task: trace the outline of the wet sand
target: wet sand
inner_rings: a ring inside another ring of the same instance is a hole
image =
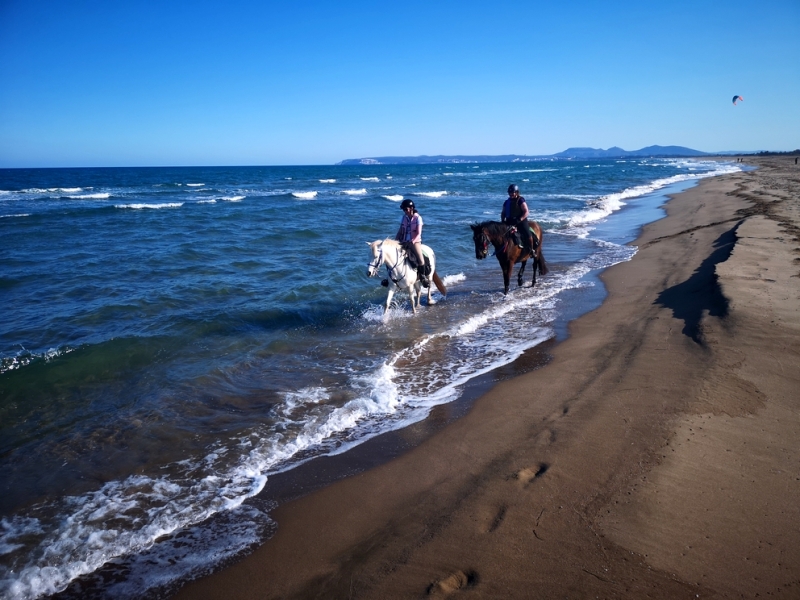
[[[800,170],[792,157],[746,158],[760,169],[706,180],[667,203],[668,217],[643,228],[636,257],[602,274],[610,295],[600,307],[570,324],[570,338],[552,348],[552,359],[542,368],[497,384],[475,402],[468,413],[390,462],[326,486],[275,510],[279,530],[271,540],[240,562],[181,589],[177,599],[300,598],[681,598],[800,597]]]

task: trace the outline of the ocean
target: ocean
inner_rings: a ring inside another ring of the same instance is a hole
[[[159,597],[255,548],[275,531],[268,494],[271,478],[321,457],[340,454],[378,436],[422,421],[437,407],[458,401],[474,386],[548,340],[564,338],[568,321],[600,304],[605,293],[597,277],[602,270],[636,254],[631,242],[643,224],[662,217],[665,198],[703,178],[741,170],[734,162],[652,159],[348,166],[34,169],[0,170],[0,597],[10,599]],[[368,243],[397,233],[401,199],[412,198],[424,220],[423,241],[436,252],[437,270],[449,291],[414,316],[407,297],[398,293],[388,314],[382,314],[386,291],[379,278],[367,279]],[[515,288],[505,297],[497,259],[476,260],[470,223],[498,219],[508,184],[517,182],[544,234],[543,251],[551,271],[533,288]]]

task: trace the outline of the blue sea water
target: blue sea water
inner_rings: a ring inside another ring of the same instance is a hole
[[[631,258],[637,249],[628,245],[642,224],[659,217],[664,195],[706,177],[740,170],[734,163],[671,159],[484,163],[480,164],[0,170],[0,596],[15,599],[36,598],[67,590],[67,596],[134,598],[165,592],[260,543],[274,531],[270,504],[257,497],[274,475],[425,418],[433,407],[457,400],[477,377],[513,362],[527,350],[563,332],[566,320],[583,310],[603,268]],[[368,242],[395,235],[402,198],[413,198],[424,220],[423,240],[436,251],[438,271],[449,291],[415,316],[402,293],[384,316],[385,288],[366,276]],[[495,258],[476,261],[469,224],[498,217],[508,183],[517,183],[545,232],[543,250],[552,271],[533,288],[520,288],[503,297],[501,274]]]

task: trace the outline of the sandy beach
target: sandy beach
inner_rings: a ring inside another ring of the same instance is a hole
[[[552,357],[545,366],[495,385],[462,417],[390,462],[336,482],[279,507],[273,515],[279,525],[276,535],[244,560],[185,587],[174,597],[182,599],[309,598],[709,598],[800,597],[800,168],[791,157],[747,158],[756,170],[708,179],[669,200],[666,218],[646,226],[635,243],[640,250],[632,260],[610,268],[601,276],[610,294],[601,307],[571,323],[569,339],[549,348]]]

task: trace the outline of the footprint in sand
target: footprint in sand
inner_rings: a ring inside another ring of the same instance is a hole
[[[494,517],[491,521],[487,529],[488,533],[494,532],[500,525],[504,519],[506,514],[507,508],[506,506],[501,506],[496,513]]]
[[[524,488],[533,483],[536,479],[540,477],[549,469],[549,465],[545,463],[541,463],[537,468],[524,468],[516,473],[515,478],[519,481],[521,486]]]
[[[431,584],[428,588],[427,592],[429,596],[447,596],[457,591],[475,587],[478,582],[478,576],[477,572],[470,570],[465,571],[458,571],[446,577]]]
[[[556,441],[557,435],[555,429],[547,428],[536,435],[534,439],[535,445],[539,447],[544,447],[548,446],[552,444]],[[567,414],[568,408],[565,407],[563,410],[563,414]],[[562,416],[562,413],[559,413],[559,415],[553,418],[558,418],[558,416]]]

